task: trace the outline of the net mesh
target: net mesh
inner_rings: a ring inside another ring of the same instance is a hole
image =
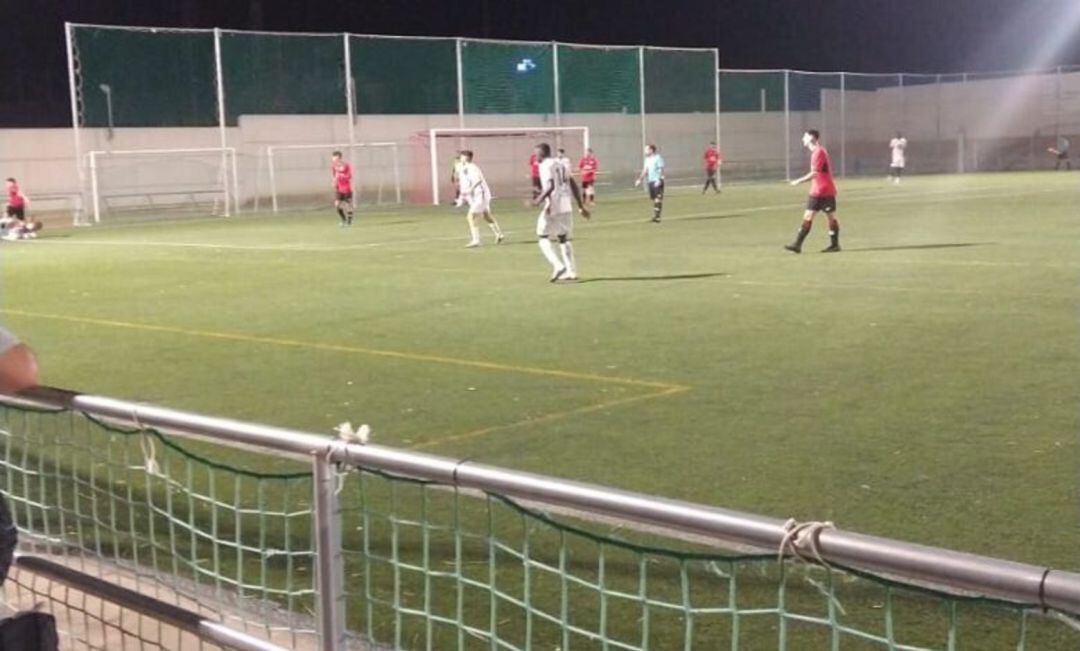
[[[79,125],[87,127],[109,127],[109,101],[112,105],[112,124],[117,127],[208,127],[218,124],[216,76],[214,54],[214,38],[212,32],[177,31],[142,29],[138,30],[79,26],[73,30],[73,54],[76,77],[76,96]]]
[[[665,160],[668,181],[677,183],[689,181],[698,182],[702,174],[702,156],[707,144],[716,139],[717,124],[715,111],[717,74],[715,52],[711,50],[680,50],[644,48],[644,109],[646,116],[646,139],[658,147]]]
[[[335,196],[329,172],[331,152],[338,149],[353,168],[353,204],[398,204],[402,199],[398,145],[394,143],[358,143],[353,145],[344,144],[328,146],[285,146],[273,147],[267,157],[267,164],[271,166],[268,176],[273,185],[273,195],[280,210],[330,209]]]
[[[723,176],[729,180],[782,179],[786,175],[787,145],[784,137],[785,123],[785,75],[783,71],[733,71],[723,70],[718,75],[720,97],[721,147],[723,158]]]
[[[1074,648],[1080,641],[1080,628],[1072,618],[1019,605],[905,585],[855,571],[776,559],[776,555],[727,553],[626,526],[541,510],[494,495],[484,495],[367,470],[342,468],[340,502],[345,602],[349,635],[373,646],[406,649],[757,649],[857,648],[920,651]],[[197,601],[221,618],[295,648],[312,642],[313,580],[312,475],[291,470],[289,461],[242,454],[222,464],[218,447],[191,443],[185,448],[153,430],[119,427],[70,412],[41,412],[6,406],[0,408],[0,464],[4,469],[3,486],[22,534],[21,551],[52,557],[99,576],[123,575],[139,591],[184,605]],[[92,607],[80,607],[88,628],[99,628]],[[90,648],[89,632],[67,631]]]
[[[237,125],[239,116],[251,114],[306,115],[310,114],[343,115],[347,112],[344,69],[344,41],[341,35],[310,35],[222,32],[220,45],[227,125]]]
[[[533,115],[538,123],[555,113],[554,95],[553,46],[549,44],[509,43],[463,40],[461,46],[463,97],[465,114]]]
[[[356,91],[355,104],[357,114],[385,115],[440,114],[456,114],[458,110],[455,39],[430,39],[384,38],[368,36],[350,36],[351,71]]]

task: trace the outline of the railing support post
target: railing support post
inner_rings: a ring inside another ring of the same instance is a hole
[[[344,573],[342,554],[340,515],[337,488],[337,478],[334,465],[322,450],[312,454],[314,481],[314,506],[313,515],[316,540],[316,595],[319,647],[320,651],[338,651],[345,648]]]

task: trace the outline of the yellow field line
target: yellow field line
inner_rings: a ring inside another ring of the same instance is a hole
[[[10,315],[78,323],[233,341],[317,350],[358,354],[495,371],[553,377],[561,379],[643,387],[659,390],[667,390],[684,387],[670,383],[639,379],[485,361],[381,349],[235,333],[218,332],[170,326],[36,312],[6,308],[0,312]]]
[[[615,399],[562,411],[553,412],[502,425],[495,425],[429,441],[411,446],[411,449],[426,449],[449,443],[453,443],[482,437],[495,432],[509,430],[531,425],[544,424],[574,416],[592,413],[643,401],[656,399],[682,393],[690,390],[690,387],[673,385],[665,389],[640,395]]]

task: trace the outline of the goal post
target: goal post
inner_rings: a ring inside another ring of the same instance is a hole
[[[353,183],[356,203],[363,201],[365,197],[372,196],[371,204],[402,203],[401,158],[397,141],[351,143],[266,145],[265,152],[269,181],[272,212],[278,213],[287,196],[303,204],[305,198],[318,197],[309,203],[321,205],[331,188],[330,169],[330,156],[333,151],[340,151],[353,168]]]
[[[573,147],[567,145],[571,156],[579,156],[590,147],[589,128],[584,126],[563,126],[559,127],[479,128],[433,128],[428,131],[428,146],[430,154],[432,202],[435,206],[440,204],[440,170],[444,169],[440,164],[442,157],[448,154],[453,148],[440,149],[440,141],[450,138],[458,140],[457,149],[468,148],[463,145],[470,140],[483,139],[487,141],[502,139],[527,140],[525,151],[531,151],[535,142],[546,137],[552,139],[552,147],[561,146],[564,141],[575,140],[580,146],[580,151],[574,151]],[[528,153],[517,152],[518,160],[501,161],[514,166],[523,166]],[[489,182],[497,177],[489,167],[484,173]],[[482,156],[479,164],[483,167],[484,161]]]
[[[239,212],[239,192],[237,154],[235,147],[217,148],[145,149],[131,150],[94,150],[87,153],[93,223],[101,223],[103,217],[115,211],[166,213],[197,211],[228,217]]]

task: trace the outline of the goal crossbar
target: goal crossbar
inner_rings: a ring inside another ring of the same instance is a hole
[[[220,179],[222,192],[224,199],[224,217],[239,212],[239,186],[236,147],[212,147],[210,148],[172,148],[121,150],[93,150],[86,153],[89,169],[92,200],[93,219],[96,224],[101,222],[101,205],[102,195],[99,182],[99,161],[104,158],[118,158],[148,156],[196,154],[220,154],[222,158]]]
[[[276,214],[279,210],[275,157],[275,153],[283,151],[340,150],[365,149],[387,149],[391,150],[395,195],[395,202],[400,204],[402,200],[400,170],[399,147],[398,143],[393,141],[382,141],[378,142],[333,143],[321,144],[290,144],[266,145],[266,156],[270,186],[272,211]]]
[[[556,127],[515,127],[493,128],[433,128],[428,130],[431,172],[432,196],[433,205],[439,205],[440,201],[439,182],[439,166],[438,139],[447,137],[520,136],[541,133],[576,133],[582,135],[584,149],[589,149],[589,127],[583,126],[560,126]]]

